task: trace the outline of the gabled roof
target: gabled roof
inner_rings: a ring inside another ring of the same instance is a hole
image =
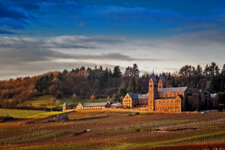
[[[171,88],[158,88],[158,92],[161,93],[175,92],[185,92],[187,89],[187,87],[175,87]]]
[[[132,93],[128,93],[129,96],[133,99],[147,99],[148,98],[148,94],[144,94]]]
[[[136,93],[128,93],[129,96],[133,99],[137,99],[138,98],[138,94]]]
[[[81,105],[85,106],[83,107],[87,106],[91,107],[92,106],[104,106],[108,103],[106,102],[102,103],[81,103]]]
[[[114,107],[122,106],[122,104],[120,103],[114,103],[110,105]]]
[[[173,100],[177,98],[175,97],[160,97],[155,99],[156,100],[166,100],[164,99],[169,100]],[[182,95],[177,95],[177,97],[178,97],[182,100],[183,99]]]
[[[148,94],[138,94],[138,99],[147,99],[148,98]]]

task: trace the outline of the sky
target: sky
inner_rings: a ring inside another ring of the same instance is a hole
[[[0,0],[0,80],[3,80],[12,78],[36,75],[51,71],[72,70],[70,69],[83,66],[94,68],[94,65],[113,68],[115,65],[119,65],[123,71],[128,66],[132,66],[135,62],[141,71],[149,73],[153,71],[157,73],[168,72],[175,72],[185,65],[191,65],[195,66],[200,65],[204,68],[206,64],[210,64],[213,60],[221,67],[225,62],[225,1],[221,0],[125,0],[24,0]]]

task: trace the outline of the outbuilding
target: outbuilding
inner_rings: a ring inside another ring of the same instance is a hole
[[[103,102],[105,103],[80,103],[76,106],[76,110],[101,110],[105,109],[107,102]]]

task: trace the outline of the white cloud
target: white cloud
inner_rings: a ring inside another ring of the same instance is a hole
[[[176,70],[186,64],[195,65],[199,64],[204,65],[213,61],[217,63],[221,66],[223,65],[225,56],[225,36],[221,33],[210,31],[212,32],[204,32],[184,34],[168,37],[161,37],[153,39],[150,38],[146,39],[131,39],[120,37],[87,36],[63,36],[43,38],[12,36],[0,36],[0,79],[7,79],[11,77],[39,74],[47,71],[56,70],[71,69],[82,65],[86,66],[103,65],[108,66],[119,65],[124,68],[136,62],[142,71],[147,71],[151,72],[153,69],[157,72]]]

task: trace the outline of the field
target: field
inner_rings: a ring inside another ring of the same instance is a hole
[[[98,112],[72,112],[64,115],[68,116],[69,120],[58,120],[54,121],[50,119],[46,119],[41,121],[37,121],[33,118],[33,122],[26,124],[27,120],[17,120],[0,123],[0,149],[54,149],[58,150],[65,149],[75,149],[82,150],[86,149],[107,150],[116,150],[121,149],[125,150],[132,149],[164,149],[184,149],[188,147],[193,149],[206,148],[225,148],[225,112],[220,112],[204,114],[160,114],[142,113],[134,115],[134,113],[122,112],[112,112],[100,111]]]
[[[59,99],[55,99],[57,100],[61,103],[58,104],[59,107],[62,107],[63,103],[65,103],[66,102],[68,106],[75,107],[79,102],[86,103],[94,103],[103,102],[107,102],[107,100],[105,99],[97,99],[93,100],[87,99],[75,99],[71,96],[67,95],[69,96],[63,96],[63,97]],[[49,100],[55,97],[48,95],[43,95],[45,96],[40,96],[36,98],[26,101],[20,105],[26,105],[31,106],[36,108],[47,107],[51,107],[53,106],[49,105]]]
[[[24,110],[8,109],[0,109],[0,116],[9,116],[15,118],[22,118],[20,119],[25,118],[44,118],[49,116],[59,114],[63,112],[58,112],[54,111],[56,112],[52,111],[50,112],[35,110]]]

